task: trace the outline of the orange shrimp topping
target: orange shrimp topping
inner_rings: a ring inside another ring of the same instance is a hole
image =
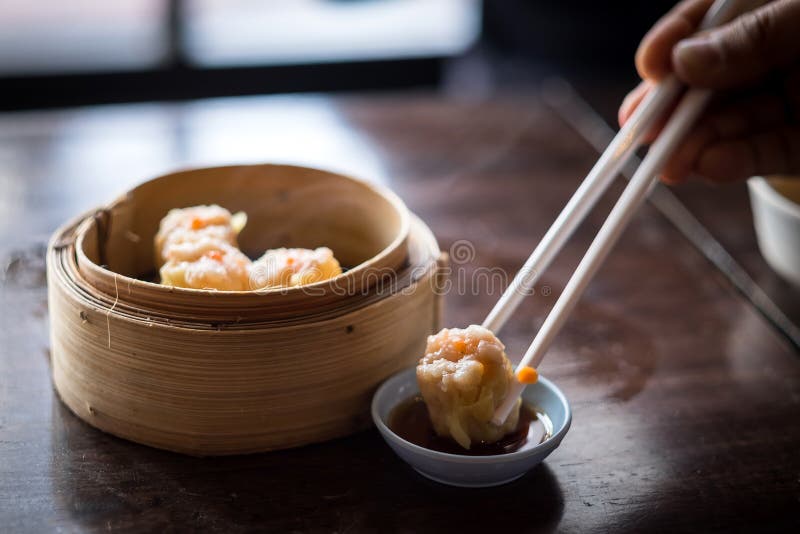
[[[538,374],[537,370],[531,367],[524,367],[517,372],[517,378],[520,383],[525,384],[535,384],[538,380]]]
[[[191,229],[196,230],[200,229],[204,227],[203,221],[200,218],[196,217],[191,220]]]
[[[466,343],[462,340],[457,340],[453,342],[453,344],[454,348],[458,351],[462,353],[465,353],[467,348]]]
[[[220,251],[215,250],[207,253],[207,256],[211,259],[215,261],[221,262],[223,257],[223,253]]]

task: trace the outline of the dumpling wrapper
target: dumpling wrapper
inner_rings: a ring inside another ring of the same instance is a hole
[[[434,428],[438,435],[451,437],[464,448],[469,449],[473,441],[492,443],[497,441],[517,427],[519,413],[519,402],[502,426],[493,425],[491,419],[496,409],[502,402],[515,378],[511,365],[504,351],[504,346],[491,331],[477,325],[472,325],[465,329],[444,329],[435,335],[429,336],[425,355],[420,360],[416,369],[417,380]]]
[[[175,260],[187,261],[198,258],[207,251],[216,243],[225,243],[236,247],[238,235],[246,225],[247,217],[245,213],[239,212],[233,215],[226,209],[216,205],[203,205],[170,210],[160,223],[158,232],[154,239],[156,268],[160,268],[166,261]]]
[[[251,283],[254,289],[263,289],[300,286],[330,279],[342,273],[341,267],[330,248],[320,247],[313,250],[300,248],[281,248],[268,250],[263,256],[254,262],[251,268]]]
[[[161,284],[187,288],[212,290],[245,291],[250,289],[249,273],[250,261],[243,253],[233,246],[223,243],[218,243],[215,247],[210,249],[198,257],[187,257],[187,259],[173,258],[166,262],[160,269]]]

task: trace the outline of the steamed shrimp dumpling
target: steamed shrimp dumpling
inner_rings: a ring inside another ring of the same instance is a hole
[[[184,228],[178,228],[172,231],[165,240],[162,250],[162,261],[174,260],[179,261],[193,261],[214,250],[220,250],[224,245],[236,247],[236,235],[229,227],[221,226],[210,226],[197,230],[188,230]]]
[[[451,437],[463,447],[469,449],[473,441],[486,442],[495,442],[516,428],[519,415],[519,402],[502,427],[490,422],[494,412],[502,402],[515,379],[511,365],[504,351],[504,346],[491,331],[480,326],[472,325],[465,329],[444,329],[428,338],[426,352],[419,362],[416,369],[417,380],[434,428],[438,435]]]
[[[195,250],[203,253],[178,257],[173,257],[160,268],[161,284],[187,288],[235,291],[244,291],[249,289],[249,272],[250,260],[238,249],[225,243],[219,243],[213,248]]]
[[[301,286],[332,278],[342,273],[341,267],[329,248],[321,247],[313,250],[298,248],[284,248],[269,250],[253,264],[237,247],[237,237],[246,222],[245,213],[230,214],[228,210],[216,205],[203,205],[170,210],[160,223],[159,230],[154,239],[156,266],[159,270],[162,284],[189,288],[240,291],[265,288]]]
[[[268,250],[263,256],[254,262],[251,271],[251,280],[254,288],[265,288],[292,287],[310,284],[332,278],[342,273],[341,267],[330,248],[320,247],[313,250],[300,248],[281,248]]]
[[[187,252],[181,249],[190,248],[204,241],[216,241],[237,247],[237,237],[246,223],[246,215],[242,212],[232,215],[228,210],[217,205],[203,205],[170,210],[160,223],[159,230],[154,239],[156,267],[160,267],[163,263],[171,259],[174,249],[179,249],[177,253],[185,259]]]

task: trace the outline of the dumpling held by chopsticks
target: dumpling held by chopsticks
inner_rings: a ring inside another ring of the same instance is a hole
[[[480,326],[472,325],[465,329],[443,329],[438,334],[429,336],[425,355],[421,358],[416,369],[417,380],[435,430],[439,435],[451,437],[463,447],[469,449],[472,441],[495,442],[516,428],[519,415],[519,402],[501,427],[491,423],[493,414],[508,392],[514,378],[512,367],[504,351],[504,346],[491,331]]]

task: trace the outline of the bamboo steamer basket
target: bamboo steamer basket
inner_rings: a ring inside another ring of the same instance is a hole
[[[442,286],[446,263],[431,232],[391,192],[348,177],[313,169],[272,164],[190,170],[171,174],[144,183],[113,202],[64,225],[52,236],[47,254],[53,382],[62,400],[79,418],[104,431],[142,444],[194,455],[227,455],[282,449],[344,436],[368,425],[369,398],[379,383],[395,372],[414,363],[424,351],[426,336],[439,329]],[[144,280],[153,269],[152,240],[161,218],[170,208],[211,203],[248,213],[248,225],[240,236],[240,247],[252,257],[277,246],[329,246],[348,270],[333,280],[286,290],[231,292],[169,288]]]

